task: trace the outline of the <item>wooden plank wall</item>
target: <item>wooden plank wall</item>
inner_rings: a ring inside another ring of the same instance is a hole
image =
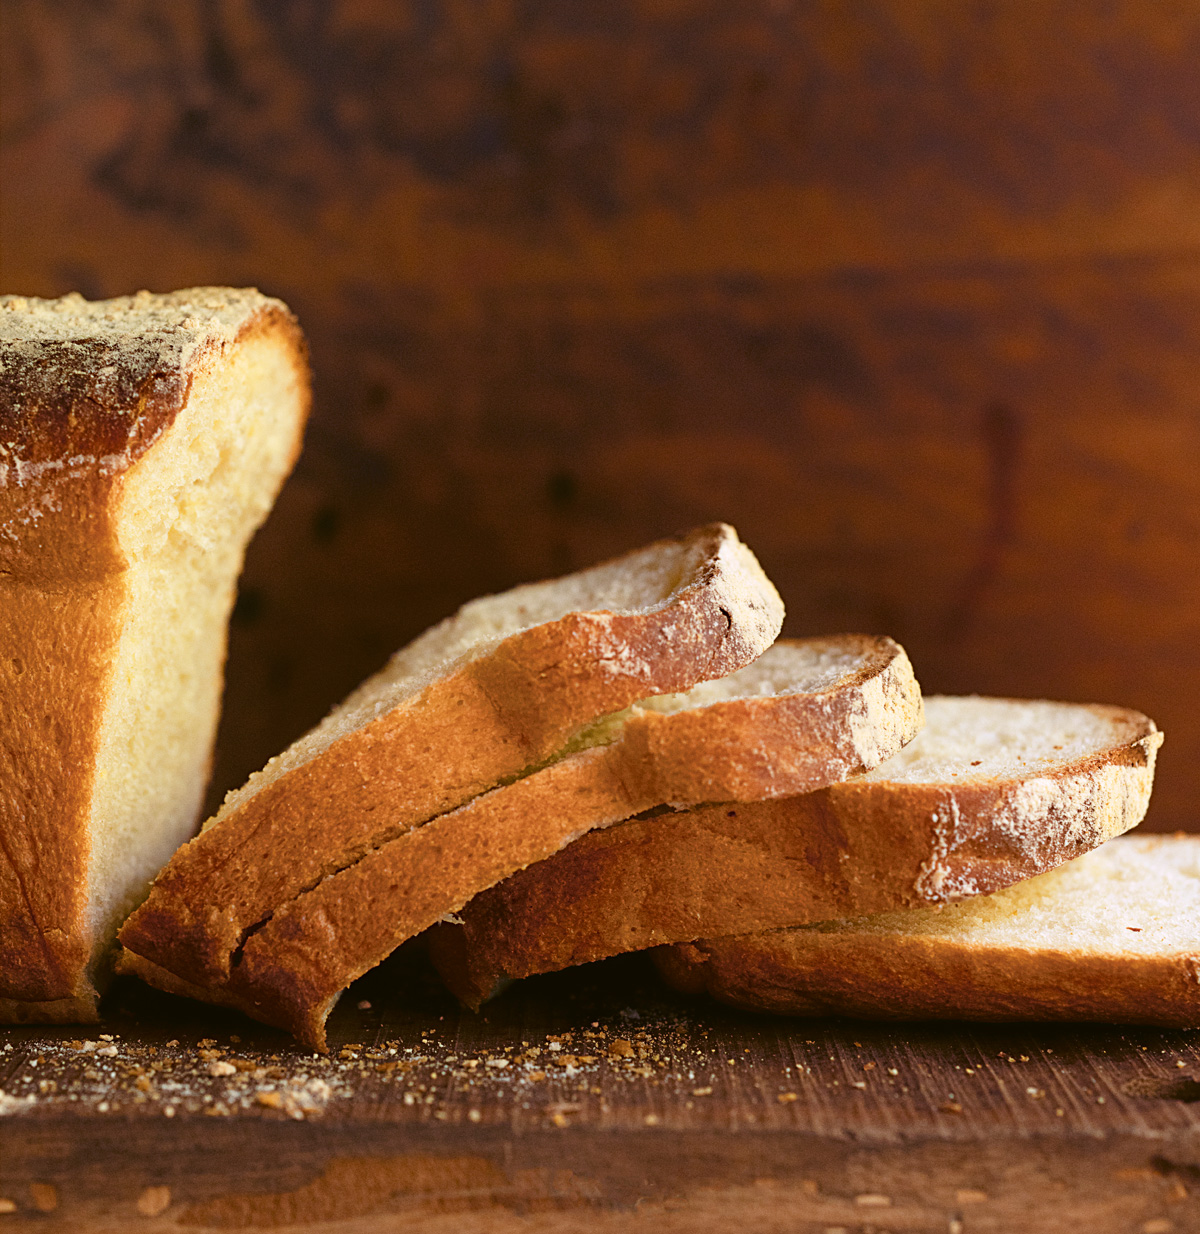
[[[891,632],[907,645],[926,688],[1109,700],[1145,708],[1168,732],[1151,826],[1193,827],[1200,713],[1200,15],[1182,5],[1078,0],[638,1],[611,4],[348,0],[328,4],[125,0],[65,8],[45,0],[3,0],[3,285],[20,293],[105,295],[207,282],[254,283],[292,302],[311,334],[319,400],[305,457],[250,557],[236,620],[214,793],[230,787],[314,720],[402,641],[473,594],[579,565],[714,516],[734,521],[782,588],[792,634],[848,629]]]

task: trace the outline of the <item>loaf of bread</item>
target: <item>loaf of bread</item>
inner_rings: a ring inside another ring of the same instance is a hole
[[[673,946],[654,953],[660,969],[672,985],[687,992],[706,992],[742,1008],[803,1016],[838,1015],[881,1019],[1076,1020],[1200,1027],[1200,836],[1124,837],[1026,882],[936,910],[922,909]]]
[[[1145,716],[1120,708],[998,699],[933,697],[925,700],[926,728],[899,754],[857,779],[802,796],[742,805],[725,804],[633,820],[583,837],[569,847],[477,896],[461,913],[461,924],[441,924],[431,934],[431,952],[446,983],[463,1002],[476,1007],[507,981],[646,947],[946,902],[995,891],[1072,859],[1139,823],[1149,802],[1155,754],[1163,736]]]
[[[660,803],[771,797],[813,789],[872,767],[911,740],[921,724],[921,697],[904,651],[887,638],[845,637],[779,642],[748,668],[685,693],[653,698],[589,727],[552,763],[393,839],[278,908],[246,939],[225,983],[204,988],[186,974],[173,974],[127,950],[121,966],[167,989],[239,1007],[258,1018],[288,1029],[313,1048],[324,1049],[324,1023],[340,991],[402,943],[466,903],[473,895],[523,867],[550,855],[591,828],[603,826]]]
[[[557,753],[593,721],[649,695],[681,691],[746,666],[772,644],[783,620],[782,602],[752,555],[728,525],[714,524],[572,575],[473,601],[404,648],[321,723],[229,796],[221,810],[159,875],[149,897],[122,928],[123,967],[166,985],[170,977],[217,992],[226,986],[246,944],[281,906],[405,832],[529,771]]]
[[[227,624],[246,542],[264,519],[299,450],[310,399],[306,349],[295,320],[283,304],[251,290],[200,288],[87,303],[77,294],[52,301],[11,296],[0,299],[0,812],[0,1020],[87,1020],[96,1015],[96,994],[117,925],[145,894],[151,878],[195,828],[208,773],[221,690]]]

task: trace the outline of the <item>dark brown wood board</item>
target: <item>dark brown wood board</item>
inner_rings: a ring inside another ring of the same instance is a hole
[[[125,982],[111,992],[102,1026],[4,1030],[0,1037],[0,1230],[90,1231],[244,1229],[358,1231],[727,1231],[820,1234],[880,1231],[1188,1234],[1200,1230],[1200,1032],[1073,1025],[876,1024],[763,1018],[676,996],[661,986],[644,957],[629,957],[518,984],[476,1016],[458,1010],[411,948],[356,985],[334,1011],[329,1059],[295,1050],[280,1033]]]

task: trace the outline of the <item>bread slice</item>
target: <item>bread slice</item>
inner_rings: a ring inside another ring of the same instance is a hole
[[[208,773],[221,691],[227,622],[246,543],[265,517],[299,450],[310,398],[304,339],[287,307],[252,290],[198,288],[165,295],[139,295],[89,303],[75,294],[59,300],[0,298],[0,818],[0,1021],[94,1019],[96,990],[117,925],[144,895],[151,878],[195,828]]]
[[[731,797],[768,797],[806,791],[873,766],[913,737],[921,722],[921,697],[905,652],[888,638],[848,636],[777,644],[747,668],[718,681],[698,685],[688,693],[648,699],[591,727],[561,759],[386,843],[275,910],[243,943],[223,984],[204,989],[186,973],[173,977],[130,952],[122,966],[170,989],[241,1007],[255,1017],[288,1029],[314,1048],[324,1049],[324,1022],[341,990],[403,942],[464,905],[476,892],[552,853],[591,828],[609,824],[664,801],[688,802]]]
[[[234,953],[274,910],[380,845],[545,761],[596,718],[649,695],[679,691],[746,666],[771,645],[783,620],[782,602],[752,554],[727,525],[713,524],[572,575],[473,601],[404,648],[322,722],[232,793],[198,838],[178,852],[156,881],[148,899],[120,931],[126,951],[199,986],[220,986],[229,979]]]
[[[654,956],[668,982],[684,991],[705,992],[744,1008],[804,1016],[833,1014],[882,1019],[1079,1020],[1200,1027],[1200,836],[1124,837],[1024,883],[937,910],[913,910],[664,948]]]
[[[926,727],[901,753],[856,780],[802,796],[754,804],[714,805],[669,815],[640,818],[592,835],[478,896],[462,911],[462,925],[439,926],[430,940],[435,961],[448,985],[462,1001],[475,1007],[508,980],[652,946],[946,902],[997,890],[1067,861],[1137,824],[1146,812],[1160,732],[1142,714],[1118,708],[1031,701],[935,697],[926,699]]]

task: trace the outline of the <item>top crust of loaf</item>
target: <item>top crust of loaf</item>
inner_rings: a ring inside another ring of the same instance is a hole
[[[643,607],[568,612],[500,637],[485,623],[476,644],[453,636],[455,617],[423,636],[397,657],[406,671],[389,684],[390,667],[379,674],[388,690],[373,700],[369,681],[315,730],[232,795],[218,822],[178,851],[119,934],[123,946],[163,969],[198,983],[217,985],[228,979],[233,955],[254,927],[279,906],[376,847],[547,760],[592,720],[653,694],[678,691],[744,667],[771,646],[782,622],[782,602],[751,553],[727,524],[713,524],[625,556],[636,563],[657,555],[679,563],[679,569],[657,579]],[[429,640],[449,648],[449,660],[411,654]],[[575,597],[579,579],[623,560],[562,580],[565,596]],[[513,593],[523,605],[532,588]],[[533,585],[544,596],[555,583]],[[530,605],[536,619],[546,606]]]
[[[193,376],[253,329],[282,328],[290,334],[303,363],[307,362],[303,338],[292,314],[282,302],[250,289],[202,287],[161,294],[146,293],[91,302],[75,293],[53,300],[11,295],[0,297],[0,567],[20,576],[39,577],[63,573],[73,580],[121,569],[120,556],[89,532],[114,480],[147,451],[184,408]]]

